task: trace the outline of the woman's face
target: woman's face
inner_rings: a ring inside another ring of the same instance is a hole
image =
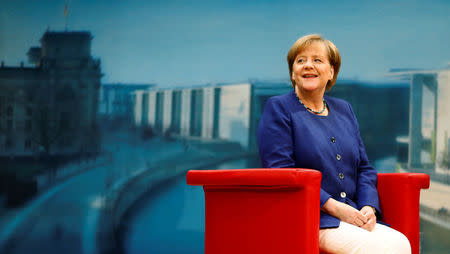
[[[325,91],[326,85],[329,80],[332,80],[334,73],[333,67],[330,64],[328,57],[327,51],[324,44],[320,42],[314,42],[298,54],[295,59],[293,65],[292,74],[292,78],[294,81],[297,89],[301,91]]]

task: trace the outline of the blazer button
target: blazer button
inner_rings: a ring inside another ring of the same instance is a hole
[[[345,192],[341,192],[340,194],[341,198],[345,198],[346,197],[346,193]]]
[[[336,157],[337,160],[341,160],[341,155],[339,154],[337,154]]]
[[[335,137],[330,137],[330,141],[333,143],[337,142],[336,141]]]
[[[341,180],[344,179],[344,174],[342,172],[338,174],[338,175]]]

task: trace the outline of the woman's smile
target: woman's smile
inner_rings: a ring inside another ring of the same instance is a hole
[[[301,76],[304,78],[307,79],[317,78],[319,76],[315,74],[305,74]]]

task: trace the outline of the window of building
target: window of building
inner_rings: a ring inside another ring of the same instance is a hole
[[[69,135],[68,137],[65,137],[64,140],[64,145],[67,146],[72,146],[72,139]]]
[[[25,146],[25,150],[31,150],[31,140],[30,139],[26,139],[25,141],[24,148]]]
[[[52,120],[49,120],[48,123],[48,128],[55,128],[56,126],[56,121]]]
[[[7,122],[7,130],[10,131],[11,131],[13,127],[13,123],[12,119],[8,119]]]
[[[12,116],[13,114],[13,107],[12,106],[8,106],[7,110],[7,114],[8,116]]]
[[[105,103],[108,101],[109,97],[109,91],[105,89],[104,89],[102,94],[103,98],[102,98]]]
[[[13,143],[11,139],[7,139],[5,143],[5,147],[8,149],[12,148],[13,147]]]
[[[72,138],[69,136],[63,136],[65,137],[60,137],[58,140],[58,145],[61,147],[70,147],[72,144]]]
[[[32,103],[33,101],[33,93],[29,91],[27,91],[25,98],[27,103]]]
[[[61,112],[60,117],[60,121],[59,125],[61,130],[68,130],[72,127],[69,125],[71,125],[69,117],[69,114],[65,112]]]
[[[27,107],[26,110],[26,115],[28,116],[32,116],[32,108],[31,107]]]
[[[25,121],[25,130],[28,132],[32,130],[32,123],[30,119],[29,119]]]

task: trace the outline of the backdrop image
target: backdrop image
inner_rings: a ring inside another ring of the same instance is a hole
[[[336,84],[327,94],[350,102],[359,123],[359,128],[370,162],[380,173],[403,172],[422,172],[430,175],[430,189],[420,192],[421,254],[450,253],[450,92],[450,2],[444,0],[356,1],[252,1],[192,1],[170,0],[164,1],[0,0],[0,253],[204,253],[205,209],[203,188],[186,185],[186,172],[191,169],[261,168],[256,133],[267,100],[273,96],[289,93],[292,88],[286,56],[291,46],[301,36],[317,33],[335,43],[342,57],[342,64]]]

